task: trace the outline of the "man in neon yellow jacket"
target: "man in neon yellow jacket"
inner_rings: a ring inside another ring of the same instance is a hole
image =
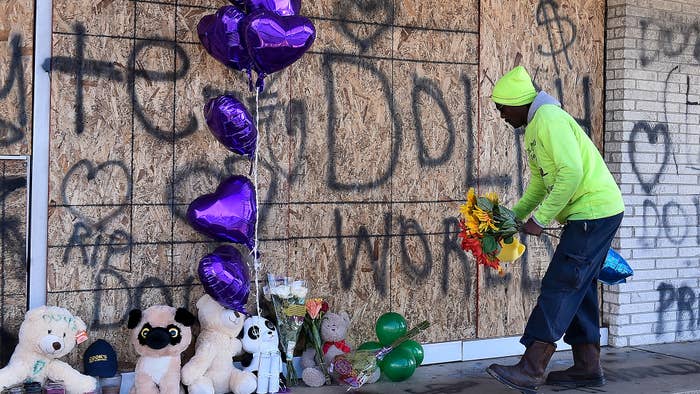
[[[568,386],[599,386],[605,383],[600,363],[599,311],[598,305],[597,278],[613,238],[622,220],[624,206],[620,190],[596,147],[573,118],[561,108],[561,104],[545,92],[537,93],[526,70],[521,65],[504,75],[494,86],[492,98],[503,119],[514,128],[525,127],[524,139],[530,170],[530,181],[523,196],[512,209],[518,218],[525,222],[521,230],[537,237],[554,219],[565,225],[560,241],[541,284],[540,294],[520,341],[527,349],[516,366],[491,365],[486,370],[504,384],[527,393],[536,393],[537,387],[544,383]],[[555,343],[563,334],[565,342],[572,346],[574,366],[564,371],[551,372],[545,380],[544,371],[555,349]]]

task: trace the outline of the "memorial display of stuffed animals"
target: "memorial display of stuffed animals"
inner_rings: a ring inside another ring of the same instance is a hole
[[[42,384],[48,379],[56,381],[63,381],[67,394],[80,394],[94,391],[97,383],[95,378],[81,374],[65,362],[58,360],[72,351],[76,345],[87,339],[85,323],[66,309],[54,306],[41,306],[27,311],[19,331],[19,342],[7,366],[0,370],[0,388],[4,389],[21,382],[30,381],[38,382]]]
[[[192,338],[191,327],[196,319],[187,309],[162,305],[150,306],[145,312],[138,309],[130,311],[127,328],[131,329],[130,341],[139,357],[135,370],[134,384],[129,394],[159,393],[166,394],[173,394],[185,392],[180,384],[181,366],[181,353],[190,345]]]
[[[336,355],[350,352],[351,348],[345,341],[350,325],[350,318],[346,311],[338,313],[327,312],[323,317],[321,324],[321,340],[324,341],[323,350],[323,358],[326,368],[330,365],[330,363]],[[316,387],[324,386],[325,381],[325,375],[315,361],[316,351],[312,348],[308,348],[302,355],[301,363],[302,367],[302,379],[307,386]]]
[[[188,387],[189,394],[223,394],[231,392],[235,394],[249,394],[255,391],[257,384],[257,379],[255,375],[235,368],[232,361],[233,357],[242,353],[242,343],[238,337],[244,325],[245,317],[243,313],[225,308],[208,295],[204,295],[197,301],[198,319],[202,328],[197,338],[195,355],[182,368],[182,383]]]
[[[271,321],[259,316],[252,316],[245,320],[243,330],[240,334],[244,351],[250,355],[247,359],[243,361],[244,371],[251,372],[257,375],[257,388],[256,393],[267,393],[286,392],[287,388],[286,379],[283,373],[283,362],[279,348],[279,338],[277,330],[275,326]]]

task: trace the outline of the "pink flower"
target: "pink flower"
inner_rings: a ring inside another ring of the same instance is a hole
[[[321,311],[322,309],[322,304],[324,303],[321,298],[314,298],[312,299],[308,299],[306,302],[306,306],[307,312],[311,318],[312,319],[316,319]]]

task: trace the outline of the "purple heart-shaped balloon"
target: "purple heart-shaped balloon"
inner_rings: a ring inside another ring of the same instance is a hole
[[[191,226],[196,230],[217,240],[243,244],[252,250],[255,244],[255,227],[257,210],[255,188],[247,177],[236,175],[223,180],[214,193],[201,196],[196,199],[189,205],[186,217]]]
[[[252,62],[246,50],[242,44],[239,32],[239,27],[241,22],[246,16],[242,11],[233,6],[223,6],[214,14],[204,16],[200,21],[197,27],[198,34],[200,41],[209,54],[217,60],[228,67],[238,70],[252,69]]]
[[[281,16],[285,16],[298,15],[301,7],[301,0],[245,0],[248,12],[252,12],[261,9],[267,10]]]
[[[233,152],[250,157],[254,155],[258,133],[253,120],[251,116],[243,104],[234,97],[227,95],[223,95],[212,99],[204,106],[204,113],[207,124],[211,132],[217,140]]]
[[[315,39],[316,33],[314,25],[309,19],[302,16],[280,16],[266,10],[258,10],[248,15],[241,23],[241,33],[244,44],[258,71],[267,74],[281,70],[298,60],[311,46]]]
[[[200,260],[198,268],[198,274],[201,282],[206,293],[223,306],[229,309],[238,311],[247,314],[245,306],[249,297],[250,285],[248,270],[247,266],[238,250],[234,247],[230,245],[224,245],[217,248],[211,253],[205,256]]]

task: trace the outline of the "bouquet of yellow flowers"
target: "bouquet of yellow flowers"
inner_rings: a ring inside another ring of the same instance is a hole
[[[520,257],[526,248],[514,236],[518,231],[519,224],[515,215],[511,210],[500,204],[496,193],[488,193],[483,196],[476,196],[474,189],[470,188],[467,194],[466,203],[460,206],[461,217],[459,221],[460,229],[459,237],[462,239],[461,246],[463,250],[472,252],[478,263],[498,270],[499,275],[503,275],[504,271],[500,265],[500,261],[512,261]]]

